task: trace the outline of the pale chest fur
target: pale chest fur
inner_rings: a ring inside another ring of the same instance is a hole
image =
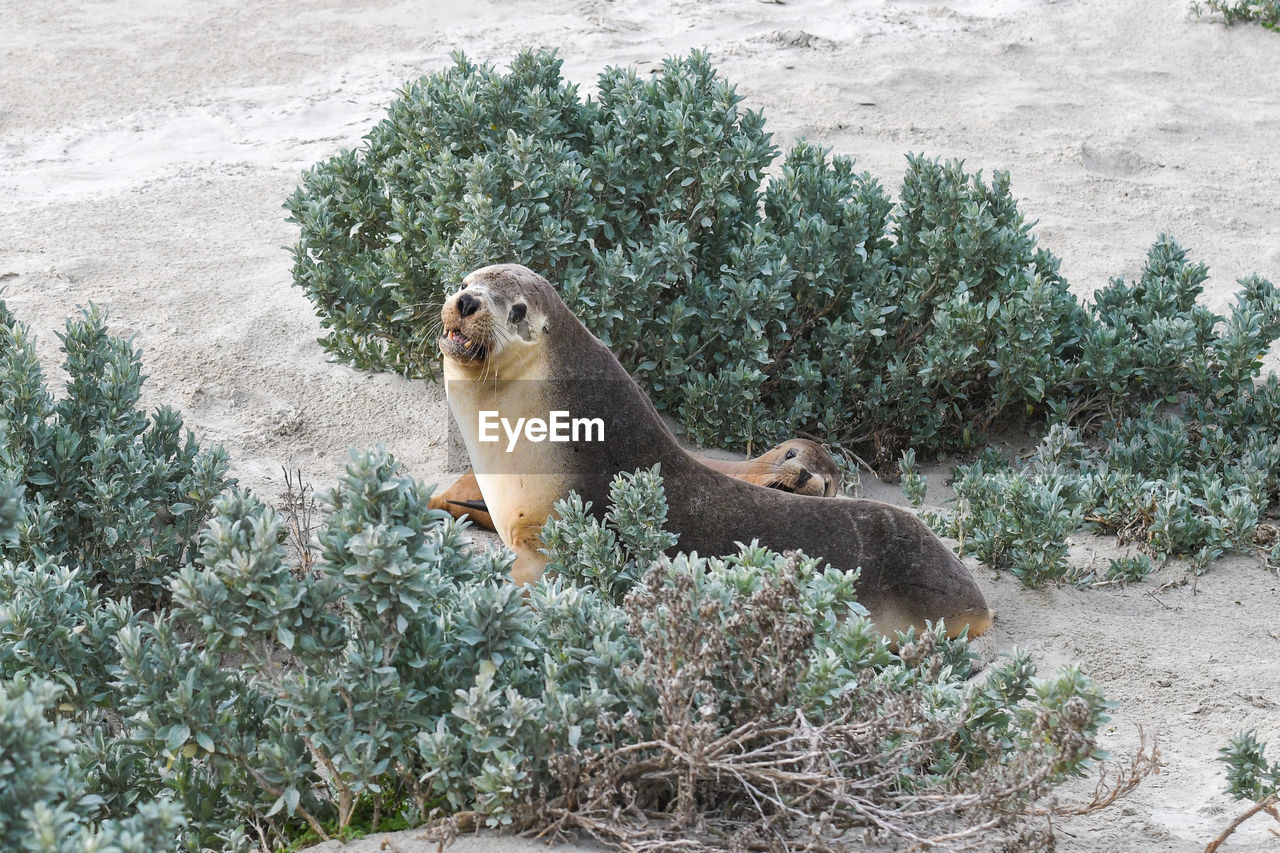
[[[523,433],[512,439],[511,427],[524,419],[548,417],[548,404],[541,360],[526,359],[517,379],[477,380],[445,361],[446,392],[452,414],[469,453],[480,490],[499,536],[520,558],[516,569],[541,570],[537,536],[555,501],[567,495],[568,485],[561,448],[548,441],[530,441]]]

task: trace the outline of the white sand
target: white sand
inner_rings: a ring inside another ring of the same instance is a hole
[[[704,46],[752,107],[763,108],[780,145],[804,135],[846,153],[896,191],[908,151],[965,159],[970,168],[1009,169],[1023,210],[1082,297],[1117,275],[1133,276],[1158,232],[1169,229],[1212,273],[1205,303],[1225,310],[1237,278],[1255,272],[1280,281],[1280,36],[1254,27],[1225,28],[1188,19],[1185,0],[963,0],[929,3],[906,0],[564,0],[385,2],[300,0],[75,4],[4,2],[0,46],[0,279],[10,306],[41,335],[41,353],[54,377],[59,359],[53,330],[89,300],[109,307],[115,330],[135,334],[149,375],[145,404],[177,406],[202,440],[227,445],[241,481],[273,500],[282,487],[281,466],[298,467],[320,488],[334,483],[350,447],[383,442],[421,479],[443,480],[446,413],[439,388],[326,363],[311,305],[290,283],[288,246],[297,238],[281,207],[304,167],[361,139],[401,83],[445,65],[451,50],[504,64],[521,45],[560,48],[568,78],[588,85],[606,64],[634,63],[646,71],[668,54]],[[1000,618],[984,652],[1027,646],[1044,667],[1076,661],[1121,703],[1105,744],[1121,755],[1133,747],[1138,723],[1161,739],[1167,768],[1118,809],[1061,825],[1063,850],[1200,850],[1242,807],[1226,798],[1217,751],[1236,730],[1254,726],[1280,757],[1280,584],[1251,557],[1220,561],[1199,583],[1156,592],[1160,584],[1183,577],[1182,567],[1168,566],[1147,583],[1121,591],[1029,590],[977,569]],[[1277,849],[1261,817],[1240,830],[1227,850]],[[1113,543],[1085,538],[1075,557],[1104,561]]]

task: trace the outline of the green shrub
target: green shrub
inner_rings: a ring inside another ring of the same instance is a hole
[[[185,823],[185,816],[172,802],[162,799],[139,804],[135,814],[125,820],[101,819],[97,811],[104,800],[90,789],[90,749],[82,728],[56,712],[63,689],[48,680],[6,679],[0,683],[0,790],[0,848],[7,850],[34,850],[68,853],[90,850],[106,853],[149,853],[175,849],[174,839]]]
[[[1013,201],[1008,174],[968,175],[961,165],[912,156],[896,202],[849,160],[802,141],[785,154],[773,179],[761,183],[776,154],[759,114],[746,111],[701,53],[670,61],[648,81],[614,67],[601,74],[598,98],[581,100],[552,53],[523,53],[507,74],[465,62],[409,86],[361,147],[313,167],[287,205],[301,230],[293,271],[325,322],[329,351],[360,365],[431,376],[435,370],[433,309],[466,271],[483,263],[516,259],[549,276],[568,304],[698,442],[751,449],[797,434],[815,434],[888,474],[906,474],[913,504],[922,500],[924,483],[904,457],[976,448],[992,426],[1022,417],[1077,431],[1070,459],[1017,466],[984,462],[957,470],[957,509],[943,522],[970,553],[1033,584],[1057,579],[1090,580],[1068,566],[1066,538],[1084,523],[1137,543],[1157,559],[1184,556],[1200,571],[1222,552],[1254,548],[1258,521],[1280,489],[1280,422],[1274,381],[1255,387],[1262,356],[1280,334],[1280,292],[1263,278],[1244,279],[1231,312],[1220,317],[1197,303],[1208,271],[1166,234],[1154,243],[1137,280],[1114,279],[1087,304],[1078,303]],[[594,529],[568,549],[610,561],[604,576],[626,586],[635,576],[606,530]],[[1139,579],[1144,563],[1116,567],[1111,578]]]
[[[907,449],[899,459],[898,466],[901,488],[904,494],[913,507],[920,509],[926,496],[928,484],[927,477],[920,473],[918,468],[914,449]]]
[[[0,563],[0,679],[43,678],[59,683],[64,692],[59,705],[65,710],[81,712],[112,706],[112,669],[115,662],[114,645],[117,632],[127,627],[137,627],[138,615],[126,600],[103,599],[96,588],[84,583],[81,570],[65,568],[47,560],[39,563]]]
[[[1246,730],[1236,735],[1227,746],[1220,750],[1220,758],[1227,766],[1227,792],[1237,800],[1251,800],[1254,804],[1235,819],[1206,849],[1211,851],[1217,850],[1234,831],[1245,821],[1261,812],[1265,812],[1280,822],[1280,813],[1275,806],[1280,795],[1280,762],[1268,762],[1265,754],[1267,743],[1257,741],[1255,730]]]
[[[209,514],[213,498],[227,486],[227,456],[221,448],[202,451],[188,431],[184,436],[181,415],[163,407],[149,417],[137,407],[143,380],[139,356],[129,341],[106,333],[105,314],[93,306],[68,322],[61,336],[67,375],[66,396],[57,400],[47,391],[30,333],[0,301],[0,481],[22,488],[21,507],[7,501],[5,511],[16,523],[16,534],[4,544],[2,554],[16,562],[51,563],[81,570],[86,581],[112,595],[138,596],[141,602],[156,602],[162,595],[167,574],[192,560],[197,533]]]
[[[410,479],[384,450],[356,453],[326,502],[328,515],[294,559],[283,546],[289,532],[281,516],[251,495],[226,488],[226,454],[198,449],[174,412],[140,413],[141,364],[129,343],[108,335],[99,311],[67,323],[67,396],[56,401],[44,385],[27,330],[5,311],[0,326],[3,440],[0,444],[0,751],[0,845],[17,849],[186,850],[272,848],[308,833],[321,839],[454,814],[497,826],[580,828],[628,843],[723,831],[760,842],[796,830],[800,811],[817,814],[819,834],[869,826],[891,838],[914,840],[952,830],[997,842],[1044,838],[1028,817],[1060,781],[1087,768],[1108,705],[1094,686],[1073,670],[1039,682],[1025,656],[1000,665],[984,685],[971,685],[972,655],[934,631],[896,637],[896,649],[874,632],[853,596],[853,578],[798,555],[780,555],[752,545],[735,555],[667,558],[666,506],[658,470],[619,475],[601,524],[571,495],[548,533],[559,576],[520,591],[505,579],[511,557],[471,551],[457,521],[427,507],[431,488]],[[816,751],[824,760],[807,781],[786,775]],[[657,810],[672,816],[669,825],[635,825],[628,816]],[[734,807],[766,784],[772,791],[757,811]]]
[[[1202,1],[1191,2],[1191,13],[1198,17],[1215,15],[1220,16],[1223,23],[1228,26],[1241,22],[1256,22],[1265,28],[1273,30],[1280,30],[1280,0],[1206,0]]]
[[[545,586],[526,597],[504,577],[505,562],[468,552],[457,523],[426,505],[432,489],[406,478],[390,455],[379,451],[354,455],[337,488],[325,498],[331,511],[316,535],[320,553],[307,574],[286,566],[279,515],[250,497],[233,492],[216,502],[217,514],[203,534],[198,562],[172,577],[175,610],[138,629],[122,632],[121,690],[136,739],[179,769],[175,795],[192,804],[198,791],[222,797],[221,823],[250,822],[265,839],[286,839],[302,821],[320,838],[346,833],[359,809],[372,804],[371,827],[399,815],[416,825],[438,810],[475,809],[497,825],[528,809],[528,792],[547,773],[541,759],[563,731],[584,747],[597,737],[595,719],[606,711],[621,712],[615,665],[635,656],[609,606],[589,590]],[[197,642],[180,639],[180,625],[200,625],[205,633]]]
[[[891,464],[907,445],[932,452],[972,444],[1008,409],[1038,404],[1067,376],[1084,320],[1050,254],[1038,248],[1010,195],[1008,175],[997,173],[989,185],[955,164],[912,157],[898,205],[850,160],[804,142],[788,151],[777,178],[763,185],[763,175],[777,155],[758,113],[740,110],[734,88],[717,77],[704,53],[666,61],[662,73],[643,81],[633,70],[610,68],[600,75],[597,98],[584,100],[561,78],[554,54],[522,53],[505,75],[457,56],[454,67],[409,85],[359,150],[346,152],[309,170],[287,205],[303,236],[295,250],[294,279],[314,301],[326,329],[325,348],[360,367],[435,375],[434,307],[469,269],[498,260],[517,260],[548,276],[574,311],[648,388],[659,406],[681,417],[698,440],[742,447],[772,443],[799,430],[817,432],[840,444],[873,446],[878,464]]]
[[[199,849],[178,839],[218,836],[229,850],[244,835],[240,828],[201,831],[194,825],[208,814],[163,780],[164,765],[130,736],[116,678],[121,660],[119,638],[144,629],[153,605],[166,599],[169,573],[192,564],[198,530],[208,517],[214,497],[226,487],[227,457],[220,449],[201,451],[174,411],[162,408],[149,417],[137,408],[143,378],[139,358],[129,341],[107,334],[104,314],[93,307],[68,322],[62,339],[67,379],[65,396],[57,400],[46,387],[29,331],[0,302],[0,551],[0,677],[12,712],[23,714],[30,731],[20,743],[5,735],[2,752],[19,767],[40,768],[44,781],[14,781],[23,799],[1,803],[4,849],[135,850]]]
[[[1280,791],[1280,762],[1268,763],[1265,754],[1267,743],[1257,741],[1256,731],[1248,730],[1240,733],[1232,739],[1229,745],[1220,750],[1221,760],[1228,766],[1227,791],[1236,799],[1261,800]]]
[[[746,847],[799,835],[815,839],[869,825],[888,838],[918,840],[945,825],[963,834],[980,833],[987,844],[1033,836],[1021,820],[1000,820],[1001,830],[975,829],[989,817],[1023,815],[1032,802],[1097,756],[1094,737],[1108,706],[1097,689],[1071,669],[1042,682],[1024,654],[1000,664],[981,686],[969,686],[973,660],[963,641],[948,642],[938,633],[899,635],[896,653],[873,629],[853,597],[853,578],[798,555],[783,556],[754,545],[726,558],[677,558],[655,561],[624,600],[628,630],[640,653],[631,670],[633,719],[621,721],[626,740],[615,748],[568,750],[552,763],[557,770],[546,813],[558,828],[582,828],[599,838],[639,847],[652,843],[736,838]],[[597,528],[562,506],[561,539],[569,542]],[[615,490],[651,492],[643,503],[662,502],[655,475],[615,483]],[[622,520],[614,527],[620,540],[640,534]],[[656,812],[667,816],[660,822],[638,817]]]
[[[1264,383],[1215,388],[1204,397],[1191,393],[1182,411],[1148,406],[1146,414],[1106,424],[1094,445],[1086,445],[1074,430],[1053,427],[1030,460],[1015,467],[989,454],[974,464],[957,466],[954,473],[957,501],[953,512],[941,522],[941,528],[990,565],[1010,570],[1030,584],[1052,579],[1087,581],[1066,563],[1066,538],[1083,523],[1097,532],[1117,534],[1121,544],[1133,543],[1157,560],[1183,556],[1199,572],[1224,551],[1251,552],[1260,546],[1259,522],[1280,491],[1280,383],[1271,376]],[[1109,579],[1139,580],[1150,571],[1150,559],[1138,559],[1113,568]]]
[[[1224,319],[1195,304],[1207,272],[1168,236],[1157,240],[1137,281],[1114,280],[1087,305],[1078,303],[1013,201],[1008,174],[996,172],[988,182],[951,164],[912,155],[896,202],[851,160],[802,141],[787,151],[769,182],[761,179],[776,157],[760,114],[748,111],[701,53],[670,61],[647,81],[625,68],[602,72],[597,98],[581,99],[552,53],[522,53],[506,74],[456,58],[454,67],[409,85],[362,146],[312,167],[286,206],[301,229],[293,273],[322,316],[329,351],[362,367],[435,374],[434,309],[469,268],[515,259],[546,275],[584,322],[698,442],[751,450],[796,434],[811,433],[893,475],[904,450],[929,456],[976,447],[997,423],[1028,416],[1093,432],[1105,425],[1109,446],[1073,504],[1075,485],[1003,472],[1003,482],[966,480],[970,506],[988,505],[966,528],[967,546],[1035,583],[1065,574],[1065,537],[1084,519],[1138,537],[1154,555],[1192,554],[1200,566],[1225,549],[1245,547],[1273,486],[1271,424],[1248,412],[1260,358],[1280,332],[1280,297],[1266,280],[1245,279],[1234,310]],[[1125,448],[1161,444],[1149,421],[1171,400],[1189,406],[1188,436],[1205,424],[1245,447],[1220,496],[1191,447],[1181,468],[1152,472]],[[1014,504],[1030,515],[1021,521],[1001,509]]]
[[[1149,557],[1145,555],[1110,558],[1104,580],[1126,582],[1124,583],[1138,582],[1146,578],[1152,570],[1152,563]]]
[[[1069,570],[1066,539],[1081,523],[1085,507],[1071,493],[1071,481],[1034,463],[1019,471],[1012,470],[989,452],[982,460],[959,469],[955,482],[956,504],[948,534],[960,540],[962,553],[971,553],[993,568],[1008,570],[1030,587],[1066,575]]]
[[[1199,572],[1225,551],[1248,552],[1258,545],[1258,525],[1280,491],[1280,388],[1274,375],[1257,383],[1261,358],[1280,331],[1280,294],[1271,283],[1256,277],[1243,280],[1230,314],[1219,317],[1196,303],[1208,273],[1169,238],[1154,244],[1141,277],[1131,284],[1118,279],[1097,294],[1089,312],[1093,319],[1082,343],[1082,360],[1071,369],[1073,386],[1093,393],[1050,403],[1052,425],[1030,461],[1014,466],[987,452],[978,462],[955,468],[956,507],[940,525],[962,542],[962,549],[1033,584],[1056,579],[1084,582],[1096,579],[1072,569],[1067,560],[1067,537],[1084,523],[1096,531],[1116,534],[1122,544],[1132,542],[1157,560],[1183,556]],[[1113,567],[1105,579],[1140,580],[1151,569],[1149,560]]]
[[[306,572],[286,565],[279,514],[245,494],[220,496],[195,562],[171,575],[173,608],[124,624],[108,644],[117,653],[111,683],[120,736],[87,738],[79,753],[93,758],[96,769],[85,776],[102,820],[142,820],[144,802],[162,799],[186,819],[179,849],[243,849],[251,836],[267,847],[309,831],[319,838],[348,836],[363,813],[368,827],[463,814],[493,826],[580,826],[622,841],[687,833],[694,825],[765,839],[813,786],[776,788],[768,821],[724,804],[744,801],[731,780],[790,767],[798,750],[822,749],[823,827],[833,832],[866,824],[867,808],[889,817],[874,824],[889,837],[908,838],[942,823],[995,840],[1037,831],[1020,819],[1058,783],[1097,757],[1094,738],[1108,706],[1091,683],[1069,670],[1040,683],[1025,656],[1001,665],[987,687],[969,685],[974,662],[964,643],[930,632],[899,637],[896,653],[871,627],[853,596],[853,578],[795,554],[785,557],[753,545],[727,558],[647,558],[671,538],[660,530],[666,504],[656,470],[618,478],[606,527],[563,501],[554,552],[566,563],[560,576],[520,591],[502,577],[510,559],[476,555],[464,548],[460,524],[426,505],[431,490],[410,480],[384,451],[355,454],[337,488],[324,498],[331,512],[316,533],[319,555]],[[664,830],[630,824],[625,804],[672,815]],[[610,582],[597,566],[578,567],[570,554],[621,566],[635,588]],[[654,781],[640,789],[625,783],[639,767]],[[992,835],[986,821],[998,813],[1002,829]],[[612,536],[609,550],[583,544]]]
[[[677,538],[665,530],[666,504],[661,498],[662,480],[656,465],[652,470],[616,475],[610,487],[609,507],[601,521],[590,515],[591,505],[573,493],[557,505],[557,510],[544,527],[542,534],[549,557],[548,572],[575,586],[592,588],[611,602],[619,605],[648,569],[668,549],[677,544]]]
[[[687,314],[674,280],[725,263],[733,247],[727,238],[757,219],[759,180],[774,153],[758,114],[739,112],[732,88],[717,80],[704,55],[667,63],[663,78],[643,82],[630,70],[612,69],[600,77],[598,99],[582,103],[574,86],[562,82],[554,54],[522,52],[506,76],[457,56],[453,68],[409,85],[370,134],[365,152],[347,152],[312,170],[287,205],[308,236],[295,250],[295,276],[309,294],[332,307],[321,312],[328,350],[361,366],[396,369],[411,375],[435,375],[432,306],[470,270],[499,258],[525,259],[582,300],[603,339],[623,347]],[[638,275],[649,287],[613,290],[602,285]],[[671,290],[660,303],[637,310],[653,289]]]

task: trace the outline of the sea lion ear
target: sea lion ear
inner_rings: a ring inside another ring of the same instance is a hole
[[[510,309],[508,315],[508,322],[515,326],[516,333],[527,342],[531,342],[534,336],[527,317],[527,306],[523,303],[515,303]]]

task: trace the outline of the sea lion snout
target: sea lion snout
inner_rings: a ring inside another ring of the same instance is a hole
[[[494,340],[492,312],[486,310],[488,299],[481,289],[468,288],[464,283],[463,288],[445,300],[441,310],[442,332],[438,347],[446,358],[467,365],[478,366],[484,363],[489,356]]]
[[[481,305],[480,300],[466,290],[462,290],[457,297],[457,310],[460,317],[465,318],[470,316],[480,309]]]

